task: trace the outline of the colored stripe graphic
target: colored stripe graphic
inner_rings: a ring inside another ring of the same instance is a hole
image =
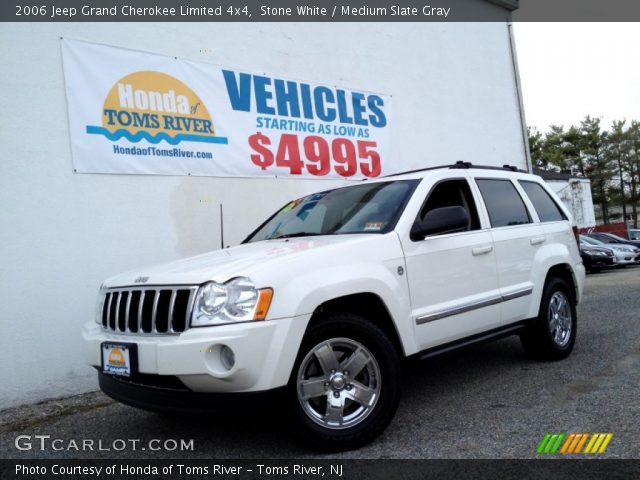
[[[551,434],[547,433],[543,438],[537,449],[537,453],[540,454],[542,454],[551,436]]]
[[[553,454],[557,451],[566,435],[565,433],[547,433],[539,445],[536,453],[543,454]]]
[[[589,433],[583,433],[581,439],[573,452],[570,453],[580,453],[583,447],[586,442],[589,435],[587,434]]]
[[[605,439],[603,442],[598,453],[604,453],[607,447],[613,436],[613,434],[611,433],[607,433]]]
[[[581,449],[588,437],[588,434],[584,433],[571,433],[567,438],[560,451],[563,454],[567,454],[580,453]]]
[[[562,454],[568,453],[568,450],[571,450],[571,447],[574,447],[576,442],[580,439],[578,438],[579,434],[575,434],[571,433],[567,438],[560,451],[560,453],[564,453]]]
[[[549,453],[554,454],[555,454],[560,446],[563,439],[565,438],[566,434],[562,433],[558,434],[557,439],[551,448]]]
[[[537,454],[553,454],[557,453],[564,454],[577,454],[581,453],[590,454],[599,454],[604,453],[613,436],[613,433],[556,433],[550,432],[545,435],[537,448]]]
[[[594,433],[588,443],[584,453],[596,454],[599,453],[604,453],[608,445],[612,438],[613,434],[611,433]]]

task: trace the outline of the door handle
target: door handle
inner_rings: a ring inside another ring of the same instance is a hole
[[[546,239],[544,236],[538,236],[536,237],[532,237],[530,240],[530,244],[533,245],[538,245],[544,243]]]
[[[475,256],[489,253],[493,250],[493,246],[491,245],[486,245],[488,246],[484,246],[472,248],[472,254]]]

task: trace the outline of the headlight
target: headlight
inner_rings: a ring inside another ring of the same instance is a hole
[[[191,322],[192,327],[217,325],[230,323],[265,319],[270,305],[273,291],[269,288],[257,290],[249,278],[239,277],[222,284],[210,282],[200,287],[195,300]]]
[[[606,255],[606,253],[602,251],[587,249],[583,249],[583,252],[589,255]]]

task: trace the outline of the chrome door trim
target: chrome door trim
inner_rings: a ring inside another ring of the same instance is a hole
[[[533,290],[533,287],[529,287],[529,288],[518,291],[508,294],[502,295],[502,301],[504,302],[532,294]]]
[[[434,313],[420,316],[416,318],[416,324],[420,325],[456,315],[504,302],[529,295],[533,292],[533,288],[531,287],[504,295],[492,297],[487,299],[460,305],[449,309]]]

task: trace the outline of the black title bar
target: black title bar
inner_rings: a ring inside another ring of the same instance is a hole
[[[601,480],[613,478],[622,480],[637,479],[640,474],[640,460],[559,459],[553,460],[345,460],[341,459],[327,460],[306,459],[292,460],[248,460],[228,459],[206,460],[33,460],[0,460],[0,476],[3,480],[26,479],[86,480],[90,479],[165,480],[177,479],[258,480],[293,478],[301,480],[391,480],[401,478],[405,480],[453,479],[458,480],[476,479],[505,480],[538,480],[555,478],[562,479]]]
[[[640,2],[627,0],[401,0],[396,1],[380,0],[244,0],[233,1],[199,0],[151,0],[143,2],[132,0],[3,0],[0,4],[0,21],[6,22],[246,22],[448,22],[495,21],[640,21]]]

